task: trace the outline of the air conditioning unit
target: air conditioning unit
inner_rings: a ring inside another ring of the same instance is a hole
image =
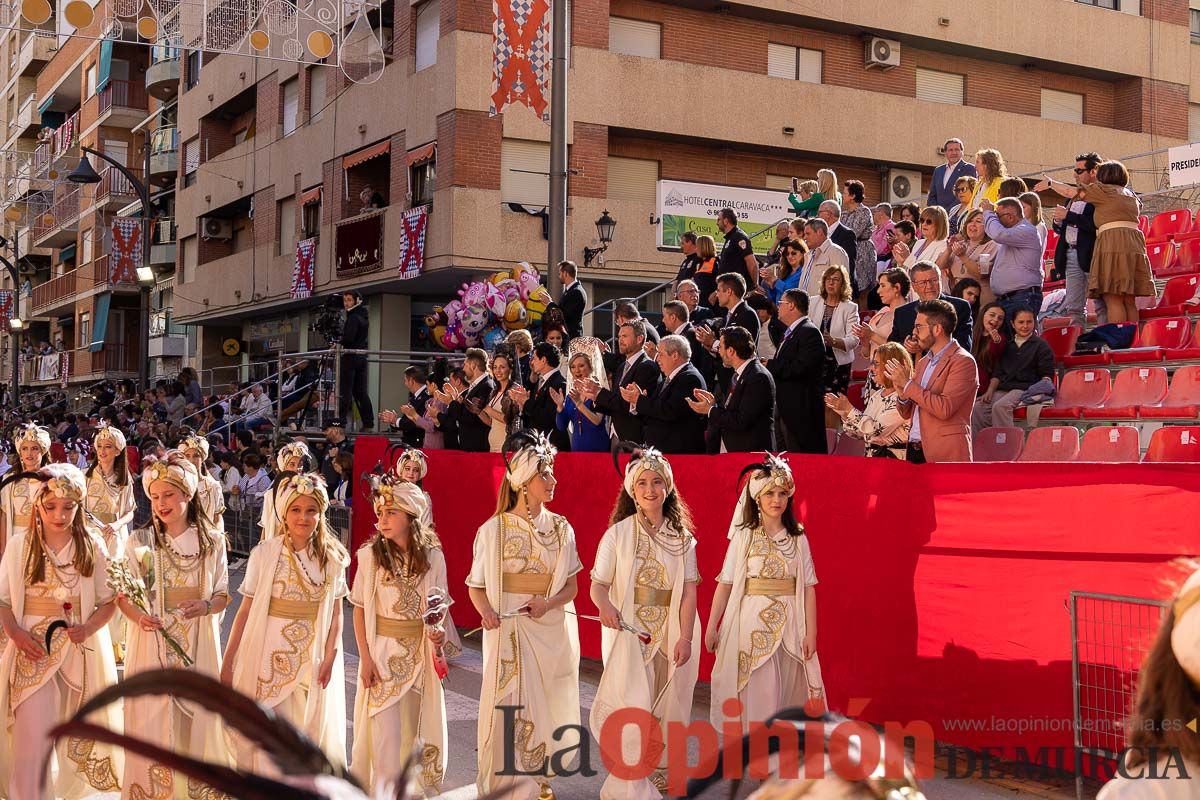
[[[227,240],[232,239],[233,233],[233,229],[232,220],[218,218],[206,217],[201,219],[201,237],[205,240]]]
[[[892,204],[906,203],[920,200],[922,194],[921,188],[922,182],[922,176],[920,172],[911,170],[889,169],[887,175],[887,188],[888,202]]]
[[[879,37],[868,37],[865,41],[865,53],[864,62],[866,68],[876,68],[884,70],[889,70],[899,66],[900,62],[900,42]]]

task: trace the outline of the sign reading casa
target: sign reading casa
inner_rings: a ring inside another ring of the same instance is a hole
[[[1185,187],[1200,184],[1200,142],[1169,148],[1169,184],[1171,188]]]
[[[657,213],[661,220],[658,227],[659,247],[678,248],[682,234],[689,230],[699,235],[706,234],[713,237],[719,252],[724,238],[717,225],[717,214],[723,208],[732,208],[738,215],[740,228],[752,238],[755,253],[765,254],[774,242],[774,235],[770,232],[754,235],[783,219],[793,216],[786,192],[667,180],[660,180],[658,184]]]

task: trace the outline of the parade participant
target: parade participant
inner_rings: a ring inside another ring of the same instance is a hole
[[[84,509],[90,516],[89,521],[98,528],[103,537],[109,559],[116,560],[124,558],[129,532],[136,510],[132,481],[127,464],[125,435],[118,429],[102,422],[93,439],[93,460],[86,472],[86,495],[84,499]],[[119,663],[124,661],[125,621],[122,615],[115,613],[108,626],[116,659]]]
[[[598,608],[603,626],[604,670],[591,711],[590,728],[598,742],[607,717],[618,709],[640,707],[651,714],[662,728],[664,742],[669,722],[690,723],[694,689],[698,675],[699,654],[692,647],[700,632],[697,610],[698,572],[691,514],[682,497],[677,493],[670,464],[657,450],[643,448],[629,461],[611,519],[611,525],[602,537],[591,574],[591,598]],[[610,775],[600,790],[602,800],[622,798],[660,798],[666,787],[666,752],[659,753],[657,771],[649,778],[629,782]],[[632,725],[624,731],[621,745],[626,754],[612,754],[620,763],[636,763],[642,742],[640,729]],[[627,627],[650,636],[645,645]]]
[[[346,764],[345,734],[346,726],[343,656],[341,646],[342,602],[348,593],[345,576],[350,556],[330,529],[326,517],[330,501],[323,481],[317,473],[302,473],[284,477],[276,487],[277,536],[262,539],[251,552],[240,591],[243,596],[224,653],[222,681],[297,725],[338,764]],[[240,770],[261,772],[271,770],[269,757],[238,737],[236,757]]]
[[[277,473],[274,488],[262,495],[262,509],[259,525],[262,530],[261,539],[273,538],[277,532],[278,516],[275,512],[275,505],[279,493],[278,488],[282,480],[289,475],[307,472],[313,468],[314,462],[307,444],[302,441],[292,441],[282,446],[276,454]]]
[[[215,535],[225,535],[224,522],[225,502],[223,489],[220,482],[213,477],[208,468],[210,464],[210,445],[206,437],[194,434],[185,438],[179,445],[179,449],[194,466],[199,477],[196,495],[209,524]]]
[[[445,700],[441,680],[434,666],[441,648],[451,649],[442,625],[427,626],[423,620],[431,597],[448,598],[445,558],[436,538],[424,523],[425,495],[415,484],[386,476],[375,480],[371,495],[378,533],[357,552],[357,570],[349,601],[354,605],[354,631],[360,657],[358,690],[355,698],[352,764],[356,776],[368,787],[395,782],[417,741],[423,747],[417,765],[420,786],[434,795],[439,792],[447,762],[447,734]]]
[[[730,528],[730,541],[713,601],[705,639],[706,648],[717,655],[711,678],[711,720],[719,729],[726,719],[724,704],[730,700],[740,701],[741,712],[727,718],[741,720],[744,732],[751,723],[766,721],[778,708],[800,705],[824,707],[824,688],[816,652],[816,577],[805,531],[795,518],[793,508],[794,480],[787,462],[768,454],[764,463],[750,465],[741,473],[751,475],[741,494]]]
[[[404,448],[394,466],[395,476],[402,481],[414,484],[420,490],[426,500],[421,520],[424,525],[432,530],[434,526],[432,512],[432,501],[430,495],[421,488],[421,483],[428,473],[428,461],[426,456],[420,449],[412,448]]]
[[[552,738],[565,725],[579,726],[579,639],[572,601],[577,593],[576,575],[582,568],[576,549],[574,532],[567,520],[544,506],[553,499],[556,482],[553,470],[556,450],[542,433],[522,430],[505,442],[506,470],[500,487],[496,513],[478,529],[474,545],[472,568],[467,579],[471,600],[482,618],[484,663],[478,724],[478,789],[481,796],[498,791],[508,800],[526,800],[554,798],[549,782],[556,752],[576,749],[579,744]],[[516,742],[520,772],[543,771],[543,775],[504,775],[505,750]],[[520,707],[519,711],[501,711],[499,706]],[[507,720],[514,728],[503,729]]]
[[[20,469],[7,477],[0,492],[0,555],[4,550],[7,539],[28,531],[31,522],[33,496],[39,485],[37,480],[27,477],[21,477],[21,473],[33,472],[50,463],[51,434],[48,429],[38,426],[31,422],[18,426],[12,438],[19,458]]]
[[[8,723],[0,727],[0,783],[7,797],[22,800],[87,797],[98,792],[116,792],[122,767],[121,751],[92,741],[69,739],[58,744],[50,761],[51,773],[44,789],[40,787],[41,770],[53,746],[48,732],[97,691],[117,682],[116,668],[107,626],[115,611],[114,594],[106,582],[108,560],[103,542],[86,527],[82,505],[86,491],[84,475],[74,465],[54,464],[39,468],[30,501],[33,517],[30,529],[14,534],[0,564],[0,622],[8,638],[0,662],[0,707]],[[104,725],[121,725],[119,709],[111,707],[92,720]],[[54,634],[47,652],[46,633],[58,619],[69,627]]]
[[[144,468],[141,484],[151,504],[152,518],[146,542],[130,542],[125,566],[141,581],[147,593],[149,614],[124,596],[117,601],[128,622],[125,677],[163,668],[189,668],[215,678],[220,674],[219,616],[229,604],[227,556],[224,538],[212,528],[197,495],[200,475],[193,463],[176,449]],[[164,697],[144,697],[125,699],[125,728],[173,750],[215,763],[227,763],[227,749],[218,717],[191,703]],[[123,798],[193,798],[205,787],[162,764],[129,754],[125,761]]]

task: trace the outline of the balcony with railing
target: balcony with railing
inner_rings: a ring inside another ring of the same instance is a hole
[[[159,218],[154,221],[154,230],[151,240],[151,248],[150,265],[157,267],[165,267],[169,266],[173,268],[176,262],[176,227],[174,218]]]
[[[34,316],[44,316],[61,307],[73,304],[78,288],[77,277],[79,270],[74,269],[34,287],[32,296],[31,309]]]
[[[61,247],[74,242],[78,233],[81,210],[86,207],[85,186],[66,184],[56,188],[52,199],[46,202],[39,199],[30,201],[29,205],[34,245],[42,247]]]
[[[180,48],[163,44],[153,46],[151,53],[151,62],[145,74],[145,85],[147,93],[151,96],[163,101],[171,100],[178,92],[180,79],[181,55]]]
[[[167,185],[173,183],[177,177],[179,140],[178,129],[174,126],[158,127],[151,135],[150,144],[151,149],[150,158],[150,177],[152,182],[161,185]]]
[[[99,172],[101,180],[96,186],[95,200],[99,208],[103,208],[112,205],[127,205],[131,199],[139,198],[139,192],[130,179],[114,167],[109,166]],[[143,173],[141,169],[128,168],[129,172],[139,181],[143,180]]]
[[[92,353],[88,347],[81,347],[73,350],[42,355],[27,356],[22,359],[22,384],[35,386],[54,386],[62,381],[63,366],[65,361],[68,381],[83,382],[103,377],[127,377],[136,373],[139,360],[136,340],[120,342],[105,342],[100,350]]]
[[[40,128],[41,120],[38,111],[36,93],[30,93],[20,104],[9,121],[7,136],[8,141],[34,135]]]
[[[127,80],[111,80],[97,93],[98,105],[98,118],[106,125],[113,126],[136,125],[144,119],[149,110],[148,95],[144,83]]]
[[[78,159],[80,155],[79,144],[80,120],[80,112],[76,111],[65,119],[63,123],[47,138],[38,145],[34,152],[33,161],[33,174],[38,177],[45,175],[52,169],[57,169],[63,159]]]
[[[17,74],[24,77],[35,76],[51,59],[58,49],[58,37],[54,31],[35,30],[27,33],[17,56],[17,62],[10,74]]]
[[[187,345],[187,331],[185,327],[175,324],[172,319],[171,309],[162,309],[152,313],[150,317],[149,332],[149,347],[148,358],[169,357],[182,357],[186,355]]]

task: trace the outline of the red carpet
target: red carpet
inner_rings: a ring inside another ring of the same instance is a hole
[[[1200,493],[1200,468],[1180,465],[1039,464],[913,465],[882,459],[791,456],[797,480],[797,512],[809,535],[818,579],[819,651],[832,709],[846,712],[852,699],[869,701],[859,716],[873,722],[926,720],[940,740],[967,746],[1072,746],[1071,639],[1067,603],[1070,590],[1150,597],[1167,597],[1172,558],[1200,553],[1194,520]],[[464,587],[476,528],[492,513],[503,466],[499,455],[432,451],[424,488],[432,495],[437,529],[446,550],[455,621],[459,626],[478,624]],[[727,529],[735,503],[734,480],[751,455],[673,457],[677,485],[697,519],[702,624],[725,552]],[[551,507],[572,522],[585,570],[580,576],[579,610],[594,613],[585,580],[620,484],[608,454],[565,454],[558,457],[558,493]],[[362,436],[356,440],[356,475],[372,469],[383,455],[386,439]],[[599,624],[582,620],[580,630],[584,656],[599,658]],[[371,513],[353,514],[356,547],[373,534]],[[355,509],[369,508],[362,482],[356,488]],[[704,652],[700,678],[707,680],[713,657]],[[1033,731],[1014,730],[1021,721]]]

